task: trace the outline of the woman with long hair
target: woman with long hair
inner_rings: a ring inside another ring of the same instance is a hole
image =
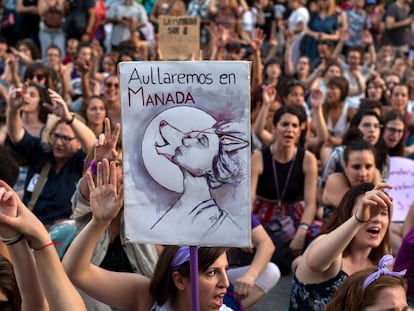
[[[112,272],[90,264],[91,258],[97,242],[104,231],[122,207],[123,197],[123,188],[122,183],[117,183],[117,175],[115,162],[110,163],[106,160],[97,164],[97,178],[95,183],[90,172],[86,174],[89,189],[92,214],[92,219],[74,240],[65,255],[63,262],[66,271],[74,284],[92,297],[112,306],[123,309],[148,311],[149,310],[167,310],[186,311],[191,309],[190,256],[189,246],[166,246],[161,253],[153,275],[151,279],[139,274]],[[199,275],[198,279],[199,285],[200,310],[228,310],[223,302],[229,283],[226,272],[227,264],[226,249],[202,247],[198,249],[199,267]]]
[[[383,255],[389,252],[389,225],[391,218],[392,199],[383,190],[392,187],[387,184],[379,184],[375,186],[369,183],[364,183],[351,188],[345,195],[326,225],[322,228],[320,234],[308,247],[298,261],[294,274],[294,278],[291,291],[290,310],[323,310],[345,278],[363,269],[376,266]]]
[[[406,295],[407,285],[407,280],[403,277],[406,271],[390,271],[387,265],[392,265],[393,259],[391,255],[385,254],[376,268],[368,268],[358,272],[347,278],[336,292],[324,311],[330,311],[345,310],[349,311],[370,310],[390,310],[401,311],[408,310]]]
[[[284,249],[291,261],[303,251],[307,232],[315,217],[316,209],[316,190],[317,168],[316,158],[312,153],[297,145],[297,141],[301,135],[302,130],[301,126],[305,119],[304,113],[298,107],[287,105],[277,109],[273,120],[274,128],[274,142],[268,147],[256,152],[252,156],[251,192],[253,205],[253,212],[259,219],[264,227],[271,230],[270,234],[273,240],[283,241],[281,248],[275,243],[280,255]],[[290,263],[274,261],[279,267],[283,275],[290,270]],[[281,226],[281,222],[289,223],[289,226]]]
[[[317,10],[311,14],[307,27],[305,31],[306,36],[302,40],[302,52],[305,52],[308,57],[312,60],[314,60],[318,57],[317,46],[317,41],[330,41],[335,42],[339,39],[340,29],[340,23],[336,4],[335,0],[317,0]]]
[[[104,120],[107,115],[107,110],[104,99],[100,96],[94,95],[83,100],[82,104],[80,108],[79,113],[84,119],[88,127],[94,132],[97,138],[100,134],[104,132]]]

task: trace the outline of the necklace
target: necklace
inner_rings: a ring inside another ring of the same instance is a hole
[[[274,148],[270,147],[272,158],[272,164],[274,179],[276,191],[277,197],[278,195],[277,206],[281,208],[282,204],[283,198],[287,189],[287,186],[289,182],[293,168],[297,153],[297,149],[295,152],[289,168],[288,172],[282,191],[281,195],[280,193],[279,186],[277,174],[275,160],[274,156],[273,149]]]

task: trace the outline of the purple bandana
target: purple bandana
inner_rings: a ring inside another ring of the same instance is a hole
[[[385,266],[390,265],[393,263],[393,256],[389,254],[387,254],[383,256],[379,262],[378,266],[378,270],[374,272],[367,277],[364,282],[363,287],[364,290],[375,281],[381,276],[379,275],[388,275],[397,277],[401,277],[404,276],[407,270],[406,269],[399,272],[395,272],[391,271]]]

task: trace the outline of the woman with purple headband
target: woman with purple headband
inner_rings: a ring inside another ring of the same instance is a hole
[[[98,163],[96,181],[95,183],[90,172],[86,174],[90,193],[90,204],[93,216],[91,220],[74,240],[64,258],[63,263],[66,271],[73,283],[80,289],[92,297],[116,308],[138,311],[186,311],[191,310],[191,292],[189,255],[189,247],[165,246],[158,260],[152,279],[133,273],[112,272],[96,266],[90,263],[93,251],[100,236],[118,213],[123,201],[123,186],[116,182],[117,177],[115,162],[102,161]],[[203,247],[198,249],[200,311],[225,311],[232,310],[224,305],[223,300],[229,286],[226,270],[228,264],[226,255],[225,248],[213,248]]]
[[[364,310],[368,311],[383,310],[404,311],[408,310],[406,295],[407,285],[407,280],[403,277],[407,271],[396,272],[390,271],[387,266],[392,265],[393,261],[392,255],[387,254],[382,257],[377,268],[368,268],[354,274],[345,280],[336,292],[324,311],[336,311],[340,310],[353,311],[357,311]]]
[[[317,238],[311,243],[297,262],[292,284],[289,311],[299,310],[316,311],[324,310],[335,292],[346,278],[366,268],[376,267],[382,256],[390,252],[389,239],[389,228],[392,206],[392,199],[383,191],[392,186],[385,184],[379,184],[375,186],[370,183],[363,183],[351,188],[343,197],[338,207],[331,216]]]

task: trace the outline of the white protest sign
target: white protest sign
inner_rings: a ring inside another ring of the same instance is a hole
[[[390,157],[390,173],[387,182],[393,186],[393,189],[387,191],[393,198],[393,210],[392,221],[404,221],[409,210],[411,206],[414,202],[414,161],[410,159],[401,157]]]
[[[182,61],[162,62],[123,62],[119,66],[122,108],[122,122],[126,235],[129,240],[146,243],[211,246],[235,246],[244,247],[250,245],[250,112],[249,63],[244,61],[216,62],[210,61],[190,62]]]

